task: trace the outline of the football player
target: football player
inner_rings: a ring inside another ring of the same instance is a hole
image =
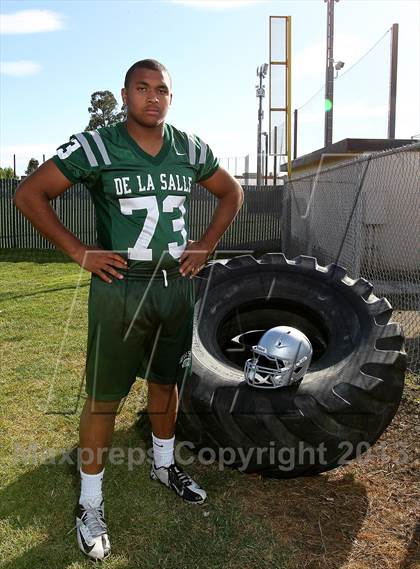
[[[152,427],[153,455],[150,478],[159,481],[190,503],[204,503],[206,491],[177,465],[174,459],[175,429],[178,405],[178,388],[191,372],[191,349],[193,325],[194,289],[193,277],[200,271],[243,204],[242,187],[219,163],[209,146],[197,136],[183,132],[165,122],[172,99],[172,81],[167,69],[156,60],[146,59],[133,64],[127,72],[121,94],[127,113],[126,122],[72,135],[69,141],[58,148],[56,154],[22,182],[15,194],[14,203],[42,235],[91,273],[88,309],[88,332],[86,362],[86,401],[80,418],[79,443],[81,490],[76,516],[77,538],[80,549],[92,559],[104,559],[111,549],[105,517],[102,489],[106,451],[110,448],[118,407],[137,377],[145,378],[149,384],[147,409]],[[84,244],[61,223],[49,203],[76,183],[83,183],[88,189],[95,208],[98,244],[94,247]],[[198,242],[187,239],[190,195],[197,182],[218,198],[218,204],[209,225]]]

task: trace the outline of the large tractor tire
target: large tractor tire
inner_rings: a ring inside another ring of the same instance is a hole
[[[406,359],[400,325],[389,322],[392,310],[388,300],[372,295],[372,285],[364,279],[351,280],[344,268],[337,265],[319,266],[314,257],[300,256],[288,261],[282,253],[269,253],[258,260],[247,254],[228,260],[210,262],[198,278],[192,358],[192,375],[181,385],[177,435],[190,442],[192,448],[208,461],[214,460],[246,472],[259,472],[265,476],[284,478],[316,474],[344,464],[368,449],[380,436],[394,417],[402,396]],[[246,384],[243,371],[244,363],[251,355],[251,349],[266,330],[279,325],[287,325],[299,329],[310,339],[313,349],[312,362],[304,378],[295,385],[273,389],[254,388]]]

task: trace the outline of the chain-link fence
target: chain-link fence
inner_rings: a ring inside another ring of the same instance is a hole
[[[345,267],[352,278],[363,276],[374,285],[374,293],[378,296],[385,296],[394,308],[393,319],[402,324],[406,338],[406,347],[409,357],[409,369],[416,373],[420,373],[420,250],[419,236],[420,218],[419,201],[420,143],[415,143],[398,149],[367,155],[310,175],[300,177],[286,183],[283,207],[283,222],[288,224],[291,232],[284,232],[283,250],[288,258],[301,254],[313,255],[322,266],[334,262]]]

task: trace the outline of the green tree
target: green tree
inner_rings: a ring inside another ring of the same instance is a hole
[[[27,170],[26,168],[25,175],[29,175],[36,170],[39,166],[39,161],[34,158],[31,158],[28,163]]]
[[[16,178],[13,168],[9,167],[1,168],[0,166],[0,179],[12,179]]]
[[[85,130],[92,130],[124,121],[126,117],[124,106],[121,111],[117,111],[117,102],[111,91],[105,90],[107,91],[100,91],[94,92],[91,96],[91,105],[88,109],[90,116],[90,120],[88,125]]]

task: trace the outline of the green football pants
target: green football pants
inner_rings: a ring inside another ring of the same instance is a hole
[[[166,271],[158,270],[154,277],[149,276],[135,277],[126,276],[121,280],[114,277],[111,284],[105,282],[96,275],[92,274],[90,286],[88,306],[88,334],[86,364],[86,391],[89,396],[97,400],[116,400],[126,396],[137,376],[156,383],[167,384],[181,383],[191,371],[191,346],[192,342],[195,293],[193,280],[180,275],[178,268]]]

